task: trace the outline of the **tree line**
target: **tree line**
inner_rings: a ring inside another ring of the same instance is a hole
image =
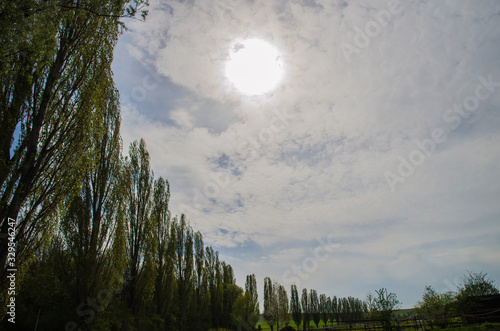
[[[291,292],[289,301],[285,288],[276,281],[272,281],[268,276],[264,280],[264,311],[263,316],[272,330],[279,330],[281,326],[288,326],[292,320],[298,328],[301,324],[304,331],[307,329],[312,321],[318,329],[321,322],[325,325],[330,325],[339,324],[352,326],[355,323],[362,320],[371,319],[386,321],[387,325],[390,325],[390,318],[394,310],[401,305],[395,293],[389,293],[385,287],[376,291],[376,297],[369,293],[366,301],[349,296],[349,297],[326,296],[326,294],[318,294],[317,290],[311,289],[309,291],[304,287],[299,297],[299,292],[295,284],[291,285]]]
[[[288,326],[292,320],[299,329],[300,325],[304,331],[309,328],[312,321],[318,329],[321,322],[324,326],[332,325],[348,325],[350,329],[356,322],[372,320],[381,322],[386,330],[391,330],[391,321],[394,317],[394,313],[401,305],[396,294],[384,288],[375,291],[375,294],[369,292],[364,300],[358,298],[329,296],[319,294],[313,289],[308,290],[304,288],[300,294],[295,284],[291,285],[290,300],[283,285],[266,277],[264,281],[264,308],[263,317],[272,330],[280,330],[281,326]],[[431,327],[435,325],[444,328],[452,320],[450,317],[466,314],[470,314],[480,307],[474,297],[479,296],[500,294],[492,279],[487,278],[487,274],[482,272],[474,273],[469,271],[462,279],[462,283],[456,285],[457,289],[439,293],[430,286],[426,286],[422,299],[415,306],[415,317],[427,321]]]

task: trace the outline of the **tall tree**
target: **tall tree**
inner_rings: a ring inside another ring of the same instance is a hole
[[[320,317],[324,324],[327,325],[328,321],[328,312],[326,295],[324,294],[320,294],[319,299],[319,307]]]
[[[339,305],[338,300],[336,296],[333,296],[332,301],[331,307],[330,318],[332,320],[332,324],[333,326],[333,321],[334,319],[337,323],[338,325],[339,320]]]
[[[321,317],[319,306],[319,301],[317,293],[317,291],[312,289],[310,291],[310,299],[309,301],[310,311],[313,320],[316,325],[317,329],[319,326],[319,324]]]
[[[135,141],[130,145],[129,154],[130,159],[127,165],[129,186],[128,191],[128,209],[127,240],[128,276],[131,280],[128,287],[128,305],[135,314],[135,323],[138,328],[141,322],[146,320],[143,315],[147,312],[146,308],[149,302],[149,297],[152,293],[154,281],[154,271],[151,266],[154,252],[152,242],[157,235],[155,234],[156,228],[152,225],[151,218],[151,200],[153,180],[153,174],[150,168],[150,157],[143,138],[139,142]]]
[[[193,259],[194,255],[193,246],[193,230],[188,224],[185,215],[181,214],[180,220],[175,219],[173,228],[176,233],[176,248],[175,255],[176,259],[177,275],[177,329],[181,331],[185,330],[187,326],[187,319],[189,315],[189,310],[193,286],[193,279],[194,263]]]
[[[13,0],[0,2],[0,128],[0,223],[0,294],[4,295],[6,288],[6,273],[8,219],[15,220],[17,227],[16,239],[18,268],[23,271],[34,251],[48,242],[53,231],[57,209],[66,198],[79,191],[84,171],[88,164],[92,133],[100,131],[105,120],[105,113],[100,107],[105,101],[113,84],[111,66],[114,48],[120,31],[118,18],[124,14],[134,16],[136,9],[147,3],[143,0],[126,1],[122,0],[99,1],[95,0],[70,1],[54,0],[41,1],[31,0]]]
[[[245,289],[245,298],[241,300],[245,303],[245,317],[244,319],[245,323],[249,328],[254,329],[259,317],[259,305],[258,298],[257,283],[255,275],[256,274],[246,275]],[[246,296],[251,296],[251,303],[248,302],[248,298]]]
[[[254,304],[258,312],[259,308],[258,295],[257,287],[257,283],[256,279],[255,274],[250,274],[252,275],[247,275],[245,285],[245,291],[251,294],[253,299]]]
[[[175,265],[174,246],[171,240],[176,237],[170,235],[171,216],[169,210],[170,190],[168,181],[161,177],[154,181],[154,187],[152,199],[151,222],[156,229],[155,233],[156,253],[155,272],[156,276],[155,283],[154,300],[157,316],[164,317],[160,319],[159,329],[173,329],[172,321],[171,304],[173,295],[175,280]]]
[[[302,312],[300,304],[299,299],[297,288],[298,287],[294,284],[292,285],[291,286],[291,294],[290,307],[292,315],[292,318],[298,328],[300,327],[299,326],[302,321]]]
[[[223,293],[223,287],[222,276],[218,252],[214,251],[212,247],[206,247],[206,262],[208,270],[208,282],[210,297],[210,303],[211,323],[213,327],[222,327]]]
[[[302,308],[303,314],[303,330],[305,331],[309,326],[310,321],[312,316],[311,313],[310,299],[307,293],[307,289],[304,288],[302,292],[301,301]]]
[[[289,306],[289,302],[286,290],[283,285],[276,283],[277,292],[278,304],[278,321],[281,321],[286,326],[288,325],[291,319]],[[278,322],[278,326],[279,328],[279,324]]]
[[[68,252],[74,262],[74,272],[76,301],[82,302],[89,298],[96,297],[98,291],[108,285],[110,278],[120,284],[125,265],[123,260],[118,258],[123,254],[124,246],[119,242],[120,238],[114,243],[115,237],[119,235],[122,220],[120,216],[124,206],[122,202],[126,195],[125,189],[122,178],[121,141],[119,133],[120,122],[117,92],[110,90],[107,101],[102,106],[105,116],[104,130],[92,134],[92,151],[89,165],[83,177],[83,183],[79,194],[68,199],[69,206],[61,224],[61,233],[68,248]]]
[[[275,288],[272,281],[269,277],[265,277],[264,282],[264,318],[270,326],[271,330],[272,331],[276,322],[277,313],[276,308],[276,303],[277,301]]]
[[[199,232],[194,233],[194,250],[195,258],[194,256],[195,266],[195,300],[193,300],[192,308],[191,309],[192,315],[190,327],[191,330],[206,330],[210,325],[210,318],[209,307],[210,295],[208,287],[208,271],[205,258],[205,251],[202,234]]]
[[[330,297],[327,297],[325,306],[326,318],[325,324],[327,325],[328,320],[331,320],[333,326],[333,317],[334,315],[332,314],[333,310],[332,305],[332,301]]]

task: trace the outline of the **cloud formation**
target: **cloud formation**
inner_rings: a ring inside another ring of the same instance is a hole
[[[367,291],[383,286],[398,292],[405,306],[412,306],[429,283],[440,289],[467,269],[487,272],[495,279],[500,280],[499,234],[500,162],[500,113],[500,45],[499,41],[500,7],[496,1],[372,1],[354,4],[341,1],[219,1],[152,1],[147,23],[131,23],[132,32],[123,36],[116,53],[115,70],[122,98],[124,143],[145,137],[156,174],[168,178],[172,186],[172,212],[185,212],[190,220],[235,268],[239,283],[251,272],[262,278],[268,275],[286,284],[283,273],[313,255],[319,240],[330,238],[335,249],[299,284],[332,295],[355,295],[363,298]],[[224,77],[224,65],[228,58],[230,45],[238,38],[259,38],[273,44],[283,55],[286,74],[280,87],[265,96],[250,97],[239,94]],[[403,180],[388,180],[388,172]]]

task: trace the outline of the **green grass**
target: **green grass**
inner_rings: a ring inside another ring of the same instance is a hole
[[[257,329],[259,324],[260,325],[263,331],[269,331],[271,330],[269,324],[268,326],[267,322],[259,322],[261,323],[257,323],[256,327]],[[294,329],[298,330],[302,330],[303,327],[303,323],[300,324],[298,329],[294,321],[292,319],[288,325],[293,327]],[[309,325],[309,326],[311,329],[315,329],[316,328],[316,324],[315,323],[311,321]],[[322,321],[318,324],[320,328],[325,326],[325,325]],[[280,323],[280,329],[284,327],[284,324]],[[276,331],[276,326],[274,326],[274,331]],[[331,325],[330,323],[329,326]]]
[[[454,327],[456,328],[441,329],[439,330],[446,331],[496,331],[500,330],[500,323],[484,323],[486,324],[472,326]]]

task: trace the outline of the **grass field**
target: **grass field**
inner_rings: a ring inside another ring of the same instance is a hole
[[[263,331],[269,331],[271,330],[269,325],[265,322],[259,322],[256,327],[258,328],[259,324],[260,325]],[[287,325],[293,326],[292,327],[297,330],[302,330],[303,326],[301,322],[300,327],[301,328],[297,328],[296,324],[292,321]],[[313,324],[315,323],[311,321],[309,325],[310,329],[312,329],[316,328],[316,324]],[[326,325],[322,322],[320,322],[319,325],[320,328],[325,326]],[[280,324],[280,328],[279,329],[283,328],[285,326],[282,324]],[[276,325],[274,328],[274,331],[276,331]]]
[[[500,331],[500,324],[496,323],[487,323],[487,324],[463,327],[459,327],[443,329],[437,328],[427,330],[444,331]],[[256,328],[260,325],[263,331],[269,331],[271,330],[269,326],[266,322],[258,322]],[[297,328],[295,323],[292,321],[288,324],[298,331],[302,330],[303,327],[301,323],[300,328]],[[316,326],[312,321],[310,324],[310,329],[315,330]],[[320,322],[319,327],[324,327],[324,323]],[[280,325],[280,329],[284,327],[284,325]],[[277,331],[276,327],[274,327],[274,331]]]

